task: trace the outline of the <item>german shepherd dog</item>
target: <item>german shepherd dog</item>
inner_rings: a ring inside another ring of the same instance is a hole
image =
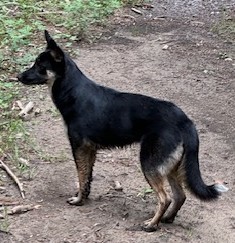
[[[47,44],[45,51],[38,55],[33,66],[24,72],[18,75],[18,80],[26,85],[47,84],[51,92],[52,100],[60,112],[66,125],[69,139],[78,174],[79,186],[77,195],[68,199],[68,203],[74,205],[83,205],[89,195],[93,168],[96,157],[97,150],[107,148],[120,148],[140,141],[141,146],[140,153],[140,160],[142,171],[147,181],[156,194],[159,200],[159,207],[154,217],[144,223],[143,228],[147,232],[156,230],[160,221],[164,223],[173,223],[177,213],[185,201],[186,197],[182,186],[185,183],[193,194],[201,200],[214,200],[226,189],[222,184],[215,184],[208,186],[203,182],[199,168],[198,154],[199,150],[199,141],[197,132],[193,123],[182,110],[172,103],[138,94],[121,92],[97,84],[85,76],[70,57],[60,48],[46,30],[45,37]],[[173,196],[173,202],[164,187],[166,179],[171,187]]]

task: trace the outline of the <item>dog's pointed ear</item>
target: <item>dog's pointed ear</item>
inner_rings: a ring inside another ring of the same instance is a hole
[[[62,62],[64,58],[64,52],[62,50],[57,44],[54,40],[50,35],[48,31],[46,29],[44,33],[45,34],[45,38],[47,42],[47,48],[46,48],[50,53],[53,58],[56,62]]]

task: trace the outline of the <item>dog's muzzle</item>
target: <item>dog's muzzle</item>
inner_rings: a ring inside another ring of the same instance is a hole
[[[24,75],[21,74],[17,75],[17,77],[18,81],[22,82],[22,78],[23,76]]]

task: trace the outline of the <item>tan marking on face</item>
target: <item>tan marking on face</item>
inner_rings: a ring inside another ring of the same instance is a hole
[[[183,145],[181,142],[181,144],[177,146],[177,147],[169,156],[163,163],[162,165],[158,166],[158,171],[162,176],[166,176],[171,171],[181,162],[184,149],[183,150]]]

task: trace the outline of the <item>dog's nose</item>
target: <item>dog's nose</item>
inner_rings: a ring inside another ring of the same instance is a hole
[[[22,74],[18,74],[17,77],[20,82],[22,79]]]

